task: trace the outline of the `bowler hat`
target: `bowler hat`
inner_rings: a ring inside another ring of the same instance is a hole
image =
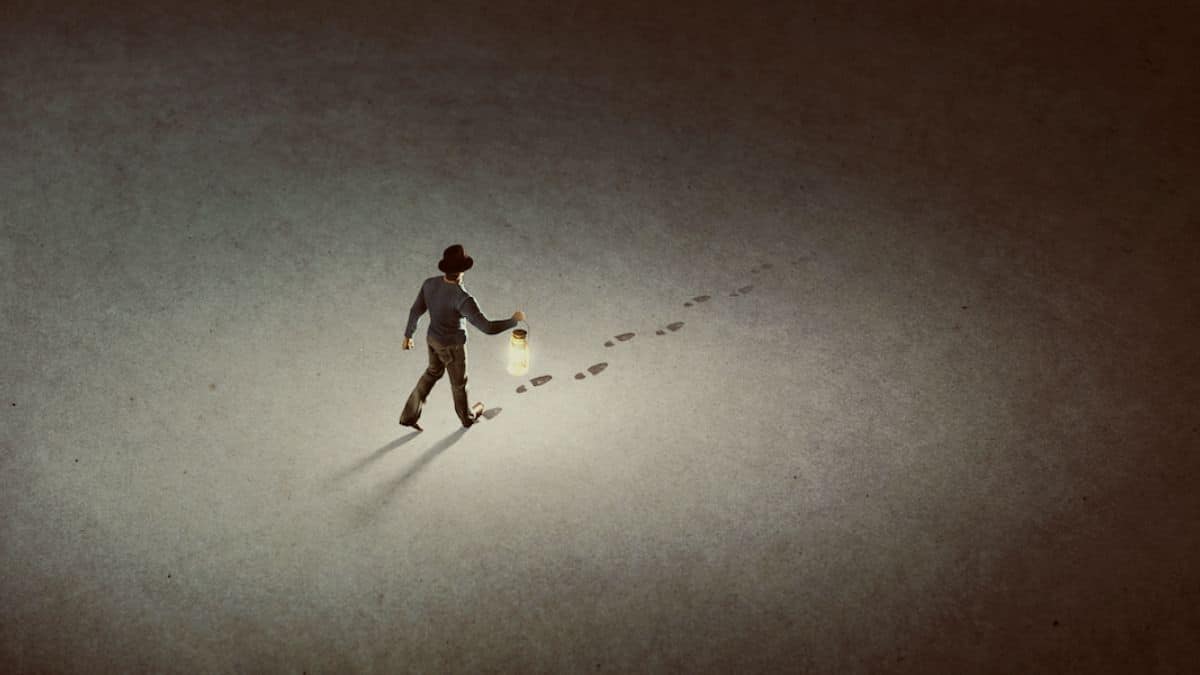
[[[463,246],[458,243],[449,247],[444,250],[443,257],[438,264],[438,269],[448,275],[452,275],[469,270],[473,265],[473,258],[465,255]]]

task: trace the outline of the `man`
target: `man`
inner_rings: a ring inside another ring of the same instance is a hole
[[[448,370],[456,413],[466,429],[478,420],[484,406],[479,402],[469,410],[467,404],[466,344],[467,337],[463,322],[464,317],[485,334],[493,335],[512,328],[526,316],[522,311],[516,311],[509,320],[491,321],[484,316],[475,299],[463,285],[463,274],[473,266],[473,259],[465,254],[463,246],[457,244],[446,248],[437,266],[445,276],[434,276],[425,280],[410,310],[403,347],[406,351],[414,347],[412,338],[421,315],[429,310],[430,324],[427,334],[429,364],[412,391],[400,416],[399,424],[421,430],[418,422],[425,400],[434,385]]]

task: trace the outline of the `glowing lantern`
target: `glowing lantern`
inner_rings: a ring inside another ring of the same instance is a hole
[[[528,372],[530,359],[527,329],[513,329],[510,339],[507,371],[513,375],[523,375]]]

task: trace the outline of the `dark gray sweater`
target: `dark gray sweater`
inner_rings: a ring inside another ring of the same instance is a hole
[[[465,344],[467,339],[463,318],[467,319],[479,330],[489,335],[496,334],[515,327],[518,323],[511,318],[495,321],[486,318],[474,298],[462,284],[449,282],[441,275],[424,280],[410,311],[404,337],[411,338],[416,331],[420,316],[428,310],[431,322],[426,335],[440,344],[447,345]]]

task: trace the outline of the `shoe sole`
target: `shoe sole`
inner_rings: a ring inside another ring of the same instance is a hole
[[[482,402],[478,402],[471,407],[472,414],[471,424],[463,425],[464,428],[468,428],[476,424],[481,417],[484,410],[484,405]]]

